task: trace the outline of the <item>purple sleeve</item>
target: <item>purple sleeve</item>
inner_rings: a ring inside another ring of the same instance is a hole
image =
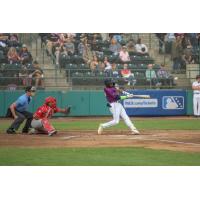
[[[108,101],[111,102],[119,100],[119,95],[117,94],[117,90],[114,88],[104,88],[104,91],[106,95]]]

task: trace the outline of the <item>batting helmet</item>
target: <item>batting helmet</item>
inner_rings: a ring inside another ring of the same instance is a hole
[[[111,79],[106,79],[104,82],[104,83],[106,87],[110,87],[115,85],[115,82]]]

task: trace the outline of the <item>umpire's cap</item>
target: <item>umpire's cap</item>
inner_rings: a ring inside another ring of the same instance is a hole
[[[199,79],[200,77],[200,75],[198,75],[197,74],[196,79]]]
[[[115,84],[115,82],[111,79],[106,79],[104,82],[105,86],[108,87],[116,85]]]
[[[28,86],[25,88],[25,92],[36,92],[36,88],[33,86]]]

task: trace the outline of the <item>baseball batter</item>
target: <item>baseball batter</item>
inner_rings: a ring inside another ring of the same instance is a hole
[[[70,110],[70,107],[63,109],[57,107],[56,103],[56,99],[53,97],[47,97],[45,100],[44,104],[40,107],[37,110],[33,116],[33,119],[31,125],[33,129],[32,133],[42,133],[47,134],[50,136],[51,136],[57,133],[56,129],[53,127],[49,120],[52,116],[53,114],[58,112],[66,114],[69,114]]]
[[[196,117],[200,117],[200,75],[198,75],[196,76],[196,80],[197,81],[193,82],[192,86],[193,92],[193,106],[194,116]]]
[[[125,123],[130,129],[132,134],[139,134],[139,132],[133,124],[127,114],[124,108],[120,102],[120,100],[124,100],[125,99],[133,97],[128,95],[124,96],[120,96],[119,93],[120,95],[119,89],[115,88],[115,83],[113,83],[110,79],[104,81],[106,88],[105,86],[104,91],[108,104],[107,104],[110,109],[110,113],[111,112],[113,116],[113,120],[109,122],[105,123],[99,125],[98,132],[98,134],[102,134],[103,130],[104,129],[118,124],[121,116]]]

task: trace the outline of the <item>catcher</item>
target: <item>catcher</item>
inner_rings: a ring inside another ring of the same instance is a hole
[[[44,104],[40,107],[39,107],[35,113],[34,112],[33,119],[31,125],[33,129],[31,133],[33,134],[36,133],[42,133],[47,134],[50,136],[52,136],[57,133],[56,129],[53,127],[49,121],[53,114],[58,112],[60,113],[69,114],[70,112],[70,107],[63,109],[57,107],[55,98],[50,96],[46,98]]]

